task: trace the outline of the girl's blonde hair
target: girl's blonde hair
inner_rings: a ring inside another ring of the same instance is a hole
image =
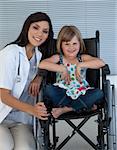
[[[74,36],[76,36],[80,43],[80,52],[79,50],[80,53],[84,51],[85,51],[85,46],[84,42],[82,38],[82,36],[79,29],[75,26],[71,25],[69,26],[63,26],[60,31],[58,35],[57,42],[57,51],[59,54],[61,50],[62,53],[62,47],[61,49],[62,42],[66,42],[71,41]]]

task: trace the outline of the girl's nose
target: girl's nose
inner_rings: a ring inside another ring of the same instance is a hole
[[[70,48],[73,49],[74,47],[74,45],[70,45]]]

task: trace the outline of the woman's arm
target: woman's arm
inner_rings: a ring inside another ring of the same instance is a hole
[[[40,88],[43,78],[42,76],[36,75],[36,76],[31,82],[29,86],[29,94],[33,96],[37,96],[39,94]]]
[[[38,118],[43,120],[47,120],[48,118],[47,108],[45,107],[44,103],[40,102],[38,103],[34,106],[31,105],[18,100],[19,99],[17,99],[11,95],[11,91],[6,89],[0,89],[1,98],[2,102],[11,107],[19,110],[23,112],[25,112]]]
[[[103,67],[105,64],[103,60],[99,58],[90,56],[90,55],[83,54],[81,57],[82,58],[82,62],[78,63],[78,67],[81,68],[86,68],[97,69]]]

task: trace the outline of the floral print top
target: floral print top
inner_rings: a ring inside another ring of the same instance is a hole
[[[53,84],[56,86],[60,86],[58,87],[66,89],[66,94],[72,98],[73,100],[77,99],[80,95],[84,95],[89,88],[91,88],[88,83],[85,79],[86,78],[82,76],[83,71],[82,69],[81,75],[82,77],[79,83],[78,78],[77,80],[75,74],[76,68],[76,64],[72,64],[68,63],[66,66],[69,74],[70,74],[70,78],[71,78],[70,84],[66,84],[65,79],[64,81],[61,77],[61,73],[57,73],[56,76],[56,83]]]

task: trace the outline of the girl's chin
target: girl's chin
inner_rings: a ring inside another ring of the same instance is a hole
[[[76,57],[76,55],[71,55],[73,54],[69,55],[69,57]]]
[[[73,59],[77,57],[75,56],[68,56],[69,59]]]

